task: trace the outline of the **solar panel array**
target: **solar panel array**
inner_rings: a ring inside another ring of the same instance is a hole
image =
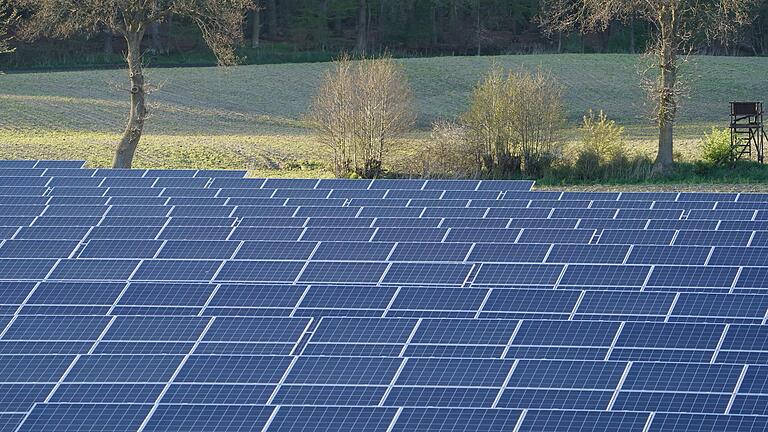
[[[241,171],[84,169],[80,161],[0,161],[0,431],[639,431],[765,431],[768,422],[768,194],[709,193],[617,193],[533,191],[528,181],[344,180],[253,179]]]

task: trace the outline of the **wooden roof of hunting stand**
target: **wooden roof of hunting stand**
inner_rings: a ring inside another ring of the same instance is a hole
[[[764,147],[768,137],[764,129],[763,118],[763,102],[731,102],[731,120],[730,124],[731,136],[731,148],[734,161],[741,159],[745,156],[752,160],[752,152],[753,146],[755,151],[757,160],[760,164],[764,163]]]

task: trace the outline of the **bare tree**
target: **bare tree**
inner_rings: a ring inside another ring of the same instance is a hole
[[[147,115],[146,98],[147,88],[142,61],[142,41],[146,32],[155,24],[168,19],[172,14],[187,17],[198,26],[206,43],[213,51],[221,65],[236,64],[238,59],[233,48],[243,39],[243,24],[246,11],[253,7],[252,0],[15,0],[31,14],[21,29],[21,35],[29,39],[48,37],[66,38],[81,33],[89,34],[108,29],[125,39],[127,46],[126,58],[130,83],[130,112],[126,128],[117,147],[113,162],[114,168],[130,168],[134,154],[139,142]]]
[[[343,56],[335,62],[333,70],[327,72],[319,90],[312,102],[308,116],[308,120],[318,136],[321,143],[327,147],[331,154],[334,173],[338,178],[353,172],[356,165],[354,148],[353,135],[355,124],[353,117],[355,99],[352,72],[352,63],[348,56]]]
[[[381,176],[383,161],[397,139],[412,128],[415,122],[414,98],[407,79],[400,66],[389,57],[353,62],[345,55],[336,64],[334,69],[327,73],[322,85],[312,103],[308,116],[309,123],[317,133],[320,140],[332,152],[335,175],[342,176],[354,173],[368,178]]]
[[[648,48],[659,74],[652,88],[653,99],[656,105],[655,117],[659,130],[658,151],[654,169],[657,173],[667,171],[673,168],[673,130],[678,108],[679,82],[678,78],[681,56],[689,52],[695,47],[696,41],[705,38],[727,42],[732,39],[736,29],[752,20],[750,11],[763,0],[544,0],[542,22],[543,28],[552,33],[577,30],[582,32],[605,31],[611,22],[617,20],[629,22],[633,19],[641,19],[651,24],[654,36]]]

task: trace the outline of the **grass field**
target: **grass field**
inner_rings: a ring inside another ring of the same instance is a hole
[[[148,69],[148,79],[160,88],[151,95],[151,112],[135,165],[143,167],[180,167],[247,168],[257,175],[280,176],[330,176],[323,163],[324,153],[301,123],[301,118],[329,63],[244,66],[225,69],[208,68]],[[118,70],[12,74],[0,76],[0,158],[84,158],[93,166],[109,165],[113,145],[122,129],[128,107],[124,71]],[[565,87],[565,104],[572,135],[585,111],[602,109],[627,128],[630,145],[641,152],[654,152],[655,131],[648,121],[647,108],[637,78],[642,67],[640,57],[628,55],[539,55],[535,56],[453,57],[402,60],[417,97],[420,129],[410,139],[425,139],[430,122],[438,118],[453,118],[465,109],[473,86],[494,61],[509,68],[547,68]],[[684,161],[698,158],[700,136],[714,125],[726,125],[729,101],[739,99],[768,100],[767,58],[691,57],[684,71],[689,78],[689,96],[681,107],[676,150]]]

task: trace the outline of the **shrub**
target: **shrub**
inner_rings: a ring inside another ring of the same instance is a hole
[[[364,178],[380,177],[384,174],[383,161],[395,141],[414,126],[415,120],[414,98],[406,77],[401,67],[389,57],[361,60],[353,63],[346,55],[336,62],[334,69],[327,73],[321,86],[310,107],[308,121],[317,134],[321,142],[329,149],[332,156],[331,162],[337,177],[344,177],[353,172]]]
[[[522,172],[533,175],[541,172],[559,156],[560,133],[564,122],[564,118],[561,99],[562,89],[551,74],[540,70],[534,72],[507,72],[495,65],[474,90],[469,110],[461,118],[467,132],[467,138],[475,148],[482,149],[484,170],[492,177],[510,177]]]
[[[455,178],[469,178],[478,177],[482,170],[482,152],[470,143],[467,139],[466,130],[463,126],[456,123],[443,120],[433,122],[430,139],[423,141],[421,147],[417,150],[416,157],[419,162],[422,177]]]
[[[582,149],[587,149],[594,152],[598,155],[600,162],[604,163],[626,153],[626,149],[624,139],[624,128],[618,125],[615,121],[608,119],[607,115],[601,110],[596,117],[591,109],[588,114],[583,117],[583,123],[580,129]]]
[[[650,178],[653,164],[652,160],[645,156],[638,155],[630,157],[622,153],[617,153],[610,159],[603,161],[603,156],[593,149],[583,149],[578,152],[577,157],[573,165],[560,171],[570,172],[570,178],[575,180],[590,181],[643,181]]]
[[[725,165],[733,162],[735,158],[731,145],[730,131],[727,129],[720,130],[716,128],[713,128],[711,134],[705,134],[703,141],[703,159],[714,165]]]
[[[578,180],[594,180],[602,177],[602,173],[599,153],[591,149],[583,149],[578,152],[577,157],[573,165],[572,172],[573,177]]]

